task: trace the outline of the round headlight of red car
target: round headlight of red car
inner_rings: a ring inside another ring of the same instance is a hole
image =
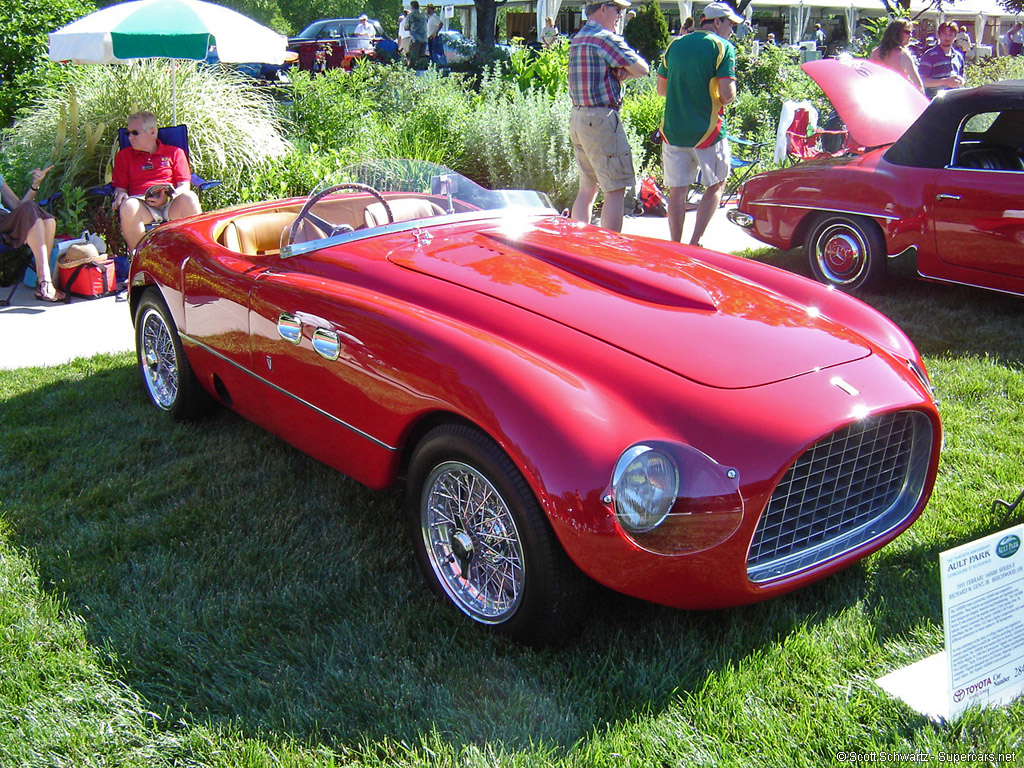
[[[676,463],[670,455],[646,445],[640,444],[633,446],[621,455],[616,465],[613,477],[614,506],[617,519],[624,529],[633,534],[647,533],[660,525],[668,515],[676,501],[679,490],[679,472]]]

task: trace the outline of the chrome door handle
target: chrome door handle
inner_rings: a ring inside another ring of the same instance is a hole
[[[960,200],[962,196],[953,194],[940,193],[936,195],[936,201],[947,200]]]

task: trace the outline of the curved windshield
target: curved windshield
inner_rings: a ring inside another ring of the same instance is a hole
[[[485,212],[509,209],[526,209],[541,213],[555,213],[546,194],[529,190],[490,190],[445,167],[424,161],[397,159],[382,159],[363,162],[340,170],[320,182],[307,198],[294,222],[283,234],[281,246],[285,255],[294,252],[293,246],[316,243],[317,247],[337,242],[344,237],[358,237],[440,222],[433,219],[486,215]]]

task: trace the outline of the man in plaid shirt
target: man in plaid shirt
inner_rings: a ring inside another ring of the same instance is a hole
[[[573,39],[570,46],[568,80],[573,107],[570,119],[570,135],[579,170],[579,192],[572,208],[572,218],[589,223],[598,188],[605,192],[600,225],[615,231],[622,231],[625,188],[635,185],[632,155],[619,115],[622,80],[647,76],[649,66],[615,31],[622,13],[632,4],[627,0],[603,0],[586,5],[587,22]]]

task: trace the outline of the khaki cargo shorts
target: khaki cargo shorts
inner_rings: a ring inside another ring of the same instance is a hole
[[[731,154],[727,140],[721,140],[706,148],[679,147],[663,142],[662,153],[665,186],[670,187],[687,187],[698,181],[705,187],[710,187],[726,179],[731,171]]]
[[[602,107],[573,107],[570,118],[570,137],[581,177],[598,184],[605,193],[634,186],[636,182],[633,166],[631,150],[617,109]]]

